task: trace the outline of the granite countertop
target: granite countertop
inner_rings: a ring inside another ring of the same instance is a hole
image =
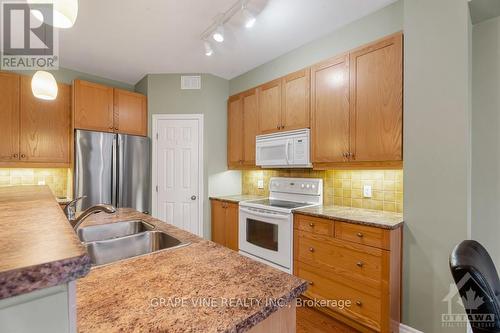
[[[337,206],[329,206],[322,205],[317,206],[293,210],[295,211],[293,212],[311,216],[358,224],[366,225],[386,229],[395,229],[401,226],[404,221],[403,214],[356,208]]]
[[[92,268],[87,276],[77,281],[77,323],[79,332],[141,332],[145,331],[168,332],[245,332],[300,295],[307,287],[307,282],[240,255],[236,252],[196,236],[153,218],[130,209],[119,209],[117,213],[112,215],[99,213],[86,220],[83,226],[132,219],[142,219],[156,226],[156,230],[161,230],[192,244],[176,249],[168,250]],[[278,300],[275,304],[267,300]]]
[[[0,299],[10,297],[69,282],[87,274],[90,269],[90,259],[49,188],[45,186],[15,186],[15,187],[0,187]]]
[[[238,203],[242,201],[245,201],[263,199],[267,197],[256,195],[248,195],[242,194],[240,195],[220,196],[214,196],[209,198],[209,199],[214,200],[218,200],[227,202]]]

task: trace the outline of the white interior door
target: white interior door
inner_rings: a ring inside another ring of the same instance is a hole
[[[155,120],[157,134],[155,155],[156,171],[156,196],[154,208],[154,213],[157,218],[185,230],[198,235],[202,235],[202,200],[201,195],[202,161],[202,119],[174,119],[164,119],[160,118]]]

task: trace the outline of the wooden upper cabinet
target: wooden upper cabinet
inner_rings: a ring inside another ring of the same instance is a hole
[[[119,89],[114,89],[114,128],[115,132],[136,135],[147,136],[147,100],[146,96],[141,94]]]
[[[283,78],[282,87],[282,119],[281,124],[283,130],[290,130],[306,128],[310,127],[310,69],[306,69],[290,74]]]
[[[349,150],[349,59],[348,55],[343,55],[313,66],[311,70],[311,90],[312,126],[311,130],[312,138],[312,158],[313,162],[318,163],[341,162],[346,160],[346,154]]]
[[[402,103],[403,89],[402,56],[402,34],[396,34],[350,53],[350,78],[351,82],[350,91],[351,135],[350,141],[351,151],[354,155],[352,160],[359,161],[402,161],[402,124],[403,118]]]
[[[5,162],[17,161],[19,158],[19,107],[20,85],[20,76],[15,74],[0,72],[0,161]]]
[[[229,167],[236,167],[240,165],[243,161],[243,104],[242,99],[239,95],[231,97],[228,101],[228,128],[227,159]]]
[[[259,133],[258,110],[258,105],[257,90],[254,89],[250,91],[242,94],[241,100],[243,109],[243,163],[248,166],[254,166],[256,158],[256,137]]]
[[[263,134],[275,132],[280,130],[282,126],[281,121],[281,106],[282,80],[278,79],[262,85],[258,89],[258,94],[259,104],[258,102],[259,125],[260,133]]]
[[[80,80],[75,80],[73,85],[74,93],[74,126],[78,129],[82,129],[109,132],[114,132],[113,105],[113,88],[103,85]]]
[[[31,88],[31,77],[26,76],[22,76],[21,81],[20,116],[20,162],[27,162],[56,163],[70,163],[71,125],[71,86],[64,84],[58,84],[58,94],[56,99],[51,101],[37,98],[33,94]]]

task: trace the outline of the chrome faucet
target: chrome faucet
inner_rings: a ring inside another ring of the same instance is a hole
[[[76,207],[77,202],[86,198],[87,196],[84,195],[84,196],[79,197],[74,199],[68,203],[66,205],[63,210],[65,214],[69,221],[73,220],[75,219]]]
[[[105,212],[109,214],[115,213],[116,211],[115,207],[111,205],[103,204],[99,204],[94,206],[90,207],[81,213],[78,217],[73,219],[69,219],[69,221],[71,225],[74,229],[76,231],[82,222],[88,217],[93,214],[101,212]]]

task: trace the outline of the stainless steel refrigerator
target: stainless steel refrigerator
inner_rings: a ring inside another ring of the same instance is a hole
[[[148,137],[78,130],[75,133],[75,168],[74,181],[75,197],[87,196],[77,204],[77,210],[82,210],[99,203],[111,204],[117,207],[130,207],[142,212],[148,212],[150,191],[150,141]]]

